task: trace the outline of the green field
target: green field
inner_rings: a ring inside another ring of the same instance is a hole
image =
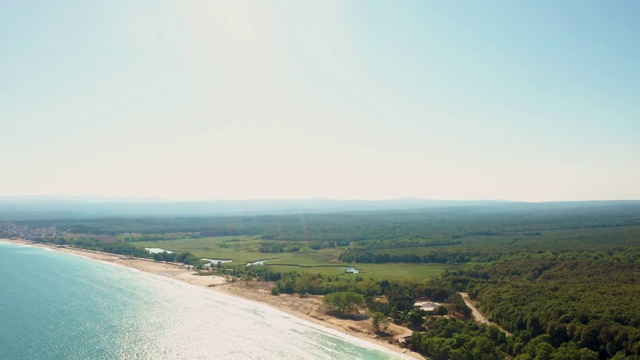
[[[269,260],[267,266],[278,271],[296,271],[327,275],[337,275],[344,274],[346,266],[353,266],[360,270],[359,276],[377,279],[386,278],[390,279],[413,278],[420,279],[438,277],[445,269],[453,269],[451,265],[437,264],[416,264],[396,263],[374,264],[349,264],[336,260],[342,249],[326,249],[315,251],[288,253],[263,253],[259,251],[260,241],[254,237],[246,236],[224,236],[222,237],[187,238],[168,240],[133,242],[131,244],[143,248],[156,247],[176,252],[189,252],[198,258],[229,259],[234,261],[225,266],[237,266],[260,260]]]
[[[445,270],[454,268],[452,266],[440,264],[412,264],[396,263],[374,264],[343,264],[335,264],[324,266],[306,266],[302,264],[297,266],[293,265],[269,265],[275,270],[284,272],[291,271],[305,272],[314,274],[319,273],[325,275],[336,275],[345,274],[345,266],[352,266],[361,271],[357,274],[352,274],[348,276],[359,276],[365,278],[373,278],[374,280],[389,279],[403,279],[412,278],[419,280],[439,277]]]
[[[384,264],[356,264],[355,267],[359,269],[363,277],[371,277],[375,279],[393,279],[414,278],[420,280],[426,278],[432,278],[439,277],[441,273],[448,269],[452,269],[457,266],[442,264],[417,264],[395,263],[386,263]]]
[[[186,238],[174,240],[154,241],[132,242],[131,244],[136,246],[145,248],[156,247],[176,252],[189,252],[198,258],[227,259],[234,260],[232,265],[247,264],[245,263],[261,260],[282,258],[289,255],[282,253],[262,253],[258,251],[259,246],[257,241],[253,237],[231,236],[224,236],[222,237]]]
[[[276,261],[280,264],[287,265],[303,265],[307,266],[316,265],[336,265],[330,263],[329,260],[337,258],[340,252],[336,250],[324,251],[325,250],[299,253],[264,253],[259,251],[261,241],[252,236],[224,236],[220,237],[187,238],[168,240],[133,242],[131,244],[142,248],[156,247],[176,252],[189,252],[198,258],[228,259],[233,260],[233,264],[228,265],[243,265],[247,263],[262,260]]]
[[[289,253],[284,257],[270,263],[274,265],[293,265],[316,266],[339,266],[344,267],[344,264],[337,264],[337,258],[341,250],[331,249],[333,250],[321,250],[308,253]]]

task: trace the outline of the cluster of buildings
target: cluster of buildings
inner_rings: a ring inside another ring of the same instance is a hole
[[[53,237],[60,236],[64,233],[53,227],[31,228],[28,226],[15,224],[11,222],[0,222],[0,238],[14,238],[30,240],[37,238],[46,237]]]

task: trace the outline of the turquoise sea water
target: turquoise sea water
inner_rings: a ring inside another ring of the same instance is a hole
[[[397,359],[402,357],[362,341],[299,319],[261,304],[251,302],[163,277],[64,253],[38,248],[0,242],[0,359],[322,359]]]

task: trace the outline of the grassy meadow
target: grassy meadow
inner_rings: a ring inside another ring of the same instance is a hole
[[[381,279],[393,279],[412,278],[421,279],[438,277],[444,270],[454,268],[453,266],[444,264],[418,264],[396,263],[372,264],[349,264],[342,262],[337,259],[343,249],[306,250],[290,253],[264,253],[259,251],[262,241],[254,236],[219,236],[221,237],[185,238],[167,240],[141,241],[131,242],[132,245],[144,248],[156,247],[176,252],[189,252],[198,258],[224,259],[234,261],[224,266],[243,266],[248,262],[252,262],[260,260],[269,260],[266,265],[278,271],[295,271],[307,273],[329,275],[337,275],[344,274],[346,266],[354,266],[360,271],[359,275],[366,278]]]

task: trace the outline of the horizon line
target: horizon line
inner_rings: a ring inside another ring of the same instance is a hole
[[[359,201],[366,202],[412,201],[439,202],[491,202],[540,204],[545,203],[570,203],[593,202],[613,202],[640,201],[640,199],[629,198],[625,199],[590,199],[568,200],[556,199],[558,200],[522,200],[487,198],[457,199],[419,197],[408,196],[370,199],[364,198],[337,198],[317,196],[301,197],[293,197],[289,198],[283,197],[223,198],[180,198],[145,196],[136,196],[132,197],[126,196],[94,195],[73,195],[51,194],[16,194],[12,195],[0,194],[0,199],[20,199],[43,200],[65,200],[118,202],[157,202],[180,203],[226,202],[277,201],[310,201],[353,202]]]

